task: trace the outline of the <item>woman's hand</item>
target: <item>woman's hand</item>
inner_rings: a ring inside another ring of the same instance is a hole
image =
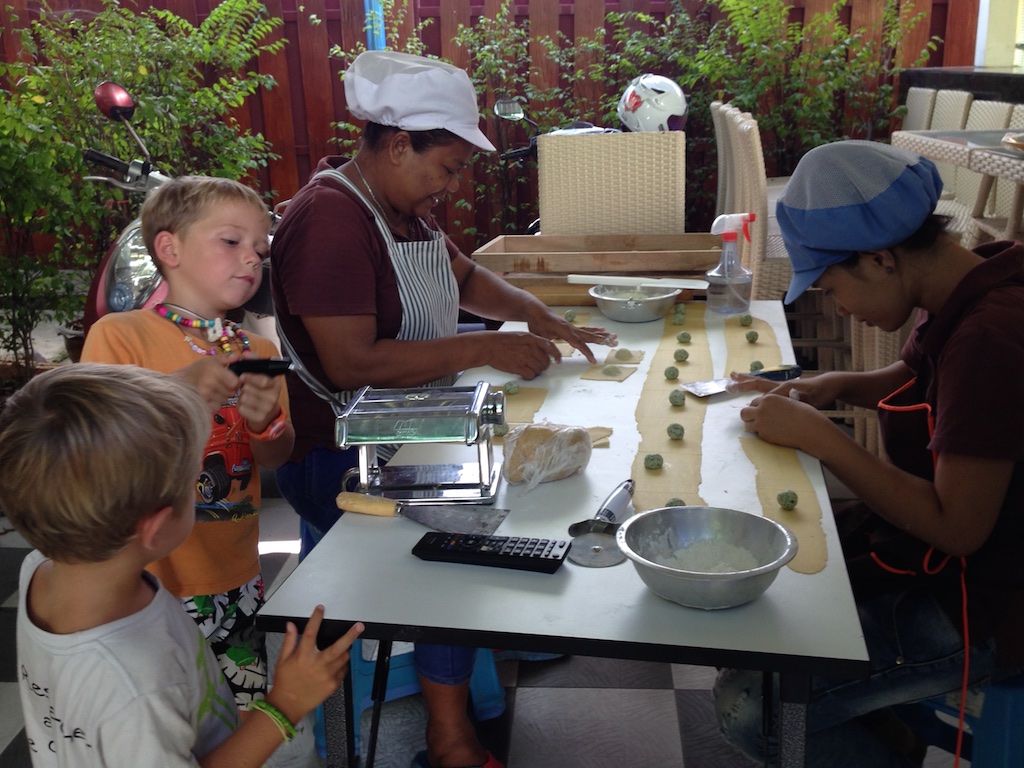
[[[837,398],[838,390],[833,384],[833,379],[827,373],[809,378],[802,378],[780,383],[760,377],[734,371],[729,375],[732,380],[728,386],[729,392],[758,392],[783,396],[822,409],[831,405]]]
[[[740,414],[746,431],[756,434],[766,442],[802,450],[812,455],[817,455],[813,449],[824,439],[823,430],[836,427],[811,405],[797,399],[798,391],[790,386],[788,395],[778,394],[774,391],[754,399],[749,405],[742,409]]]
[[[578,327],[539,303],[531,307],[531,311],[527,320],[529,330],[535,335],[548,339],[558,339],[563,340],[579,351],[592,363],[596,363],[596,359],[587,343],[609,346],[617,346],[617,335],[596,327]]]
[[[524,332],[483,332],[487,336],[483,339],[489,346],[491,353],[487,364],[499,370],[518,375],[527,380],[533,379],[547,369],[553,360],[557,362],[561,361],[561,353],[552,341],[542,336]]]

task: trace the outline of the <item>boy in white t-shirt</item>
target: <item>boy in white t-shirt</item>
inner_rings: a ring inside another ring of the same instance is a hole
[[[273,689],[241,726],[232,694],[205,639],[174,597],[144,567],[177,547],[193,527],[194,483],[201,454],[210,429],[210,412],[194,389],[173,377],[131,366],[80,363],[41,374],[11,397],[0,415],[0,507],[35,550],[23,561],[17,624],[18,680],[33,766],[261,766],[280,743],[294,736],[294,724],[335,690],[346,674],[350,644],[363,629],[360,623],[322,653],[314,644],[324,610],[316,608],[300,640],[295,625],[289,625],[277,665]]]

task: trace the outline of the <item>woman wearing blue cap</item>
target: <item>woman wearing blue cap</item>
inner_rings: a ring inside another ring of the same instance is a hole
[[[897,363],[877,371],[829,373],[776,386],[741,411],[746,429],[769,442],[801,449],[821,460],[861,501],[835,513],[872,666],[871,676],[856,680],[813,679],[808,715],[807,764],[817,766],[919,766],[925,746],[891,714],[889,707],[961,690],[964,681],[982,684],[1022,669],[1024,659],[1024,415],[1024,244],[997,241],[969,251],[944,231],[945,219],[934,214],[942,183],[932,162],[881,143],[846,141],[815,148],[801,160],[777,206],[778,220],[794,273],[785,301],[790,302],[813,284],[834,298],[839,313],[890,332],[899,329],[917,311],[916,325]],[[724,669],[716,685],[716,706],[723,733],[745,752],[761,757],[761,674]],[[817,410],[836,400],[877,409],[887,460],[873,456]],[[765,392],[765,385],[736,374],[738,389]],[[777,757],[773,738],[767,746],[770,761]]]

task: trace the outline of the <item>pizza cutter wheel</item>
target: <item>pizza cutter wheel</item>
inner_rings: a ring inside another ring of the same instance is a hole
[[[573,562],[586,567],[606,567],[615,565],[627,559],[616,543],[615,532],[620,524],[610,523],[596,519],[591,519],[569,526],[569,533],[573,536],[572,544],[567,557]]]

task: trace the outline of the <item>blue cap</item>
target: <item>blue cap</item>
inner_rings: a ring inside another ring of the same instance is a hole
[[[930,160],[880,142],[850,140],[823,145],[809,151],[800,161],[777,204],[777,219],[792,266],[793,274],[784,302],[791,303],[818,279],[829,266],[844,261],[860,251],[890,248],[901,243],[916,232],[934,210],[942,189],[942,181],[935,166]]]

